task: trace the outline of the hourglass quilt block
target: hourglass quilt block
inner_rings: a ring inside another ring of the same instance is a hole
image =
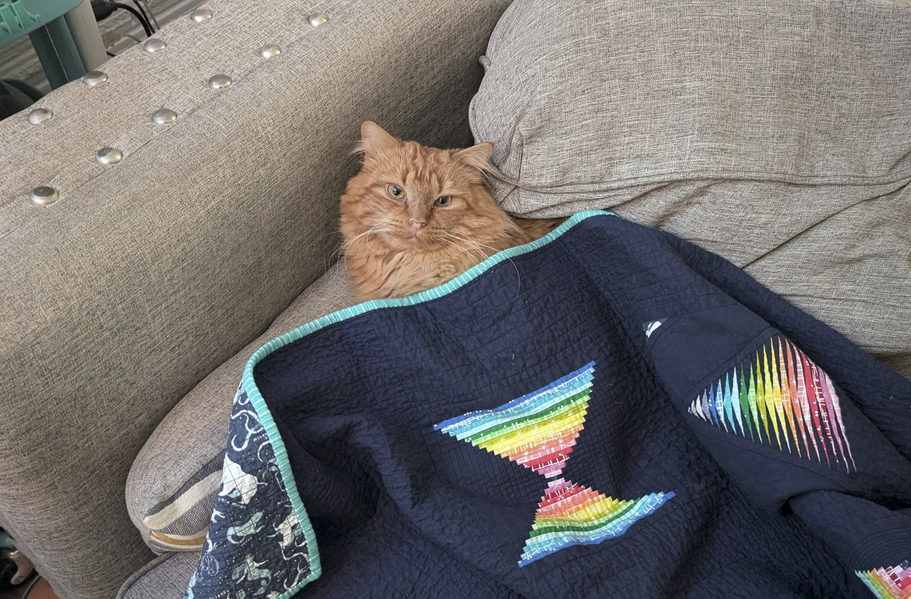
[[[673,493],[654,493],[635,500],[618,500],[560,477],[582,431],[590,400],[596,365],[592,362],[544,387],[493,409],[472,412],[435,425],[434,429],[530,469],[545,477],[548,484],[535,515],[531,531],[518,564],[523,566],[569,546],[595,544],[621,535],[636,521],[652,513],[667,500],[673,497]]]

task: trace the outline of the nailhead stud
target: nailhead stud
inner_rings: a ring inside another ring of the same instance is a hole
[[[100,71],[94,70],[89,72],[82,78],[83,84],[90,86],[95,86],[105,82],[108,80],[108,75]]]
[[[51,118],[52,118],[53,114],[51,110],[43,108],[36,108],[28,113],[28,121],[32,124],[37,125],[42,123]]]
[[[175,121],[179,117],[175,111],[166,108],[162,108],[154,112],[151,117],[151,120],[155,123],[160,125],[169,124]]]
[[[119,149],[108,147],[104,147],[96,152],[96,161],[103,165],[111,165],[119,163],[123,158],[123,154]]]
[[[202,22],[210,19],[213,15],[212,11],[206,8],[200,8],[195,10],[190,13],[190,17],[193,21],[198,22]]]
[[[59,198],[59,193],[55,188],[47,186],[40,186],[31,190],[29,197],[32,203],[38,206],[45,206],[55,203]]]
[[[149,53],[153,53],[165,48],[167,44],[163,40],[156,38],[149,38],[144,42],[142,46],[143,50]]]
[[[227,87],[231,85],[232,81],[230,77],[226,75],[220,74],[211,77],[208,81],[208,85],[213,89],[219,89]]]
[[[281,53],[281,49],[278,45],[269,45],[263,46],[260,50],[263,57],[267,58],[271,58],[276,56]]]

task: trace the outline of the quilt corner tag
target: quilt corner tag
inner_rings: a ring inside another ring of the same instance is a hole
[[[221,481],[201,558],[185,595],[185,599],[201,599],[223,597],[227,591],[239,599],[288,597],[321,574],[311,526],[305,512],[301,513],[289,495],[284,474],[275,453],[275,447],[242,385],[234,399]]]
[[[911,599],[911,563],[907,559],[894,566],[876,568],[871,570],[854,572],[878,599]]]
[[[846,472],[857,471],[841,409],[841,399],[828,375],[786,337],[778,334],[767,340],[748,358],[711,384],[690,403],[686,412],[726,432],[832,467],[844,468]]]
[[[577,370],[539,389],[493,409],[470,412],[435,425],[434,429],[520,465],[545,477],[548,485],[535,513],[534,521],[518,565],[522,567],[567,547],[596,544],[622,535],[637,521],[651,514],[674,496],[674,492],[650,494],[635,500],[620,500],[608,497],[589,487],[579,485],[561,475],[583,429],[591,398],[596,363],[591,362]]]

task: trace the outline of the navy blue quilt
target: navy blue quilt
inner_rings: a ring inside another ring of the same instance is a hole
[[[515,598],[596,597],[637,598],[890,598],[911,596],[911,383],[876,362],[836,332],[785,302],[724,260],[666,233],[633,224],[606,213],[581,213],[536,243],[501,252],[448,284],[406,299],[369,302],[313,322],[267,344],[250,360],[234,405],[222,483],[205,549],[186,597],[315,597]]]

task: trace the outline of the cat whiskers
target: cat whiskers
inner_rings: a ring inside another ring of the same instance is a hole
[[[444,232],[450,237],[454,239],[469,243],[477,247],[476,251],[482,255],[485,259],[489,258],[492,254],[488,254],[482,251],[481,246],[491,250],[495,253],[501,251],[493,247],[465,237],[460,236],[448,230]],[[517,288],[516,295],[514,299],[518,299],[521,288],[521,276],[517,266],[510,256],[506,258],[514,267],[517,277]]]
[[[371,234],[386,233],[393,231],[389,228],[380,228],[385,226],[384,222],[379,224],[374,225],[364,232],[359,234],[345,243],[342,244],[338,249],[334,251],[330,257],[330,264],[336,254],[341,254],[342,257],[345,258],[344,251],[361,238],[366,237],[366,243],[368,247],[368,250],[372,251],[369,245],[369,237]],[[347,263],[347,259],[345,259],[345,268],[349,273]]]
[[[469,259],[473,259],[472,255],[464,246],[459,243],[455,241],[444,238],[439,240],[446,245],[452,247],[454,247],[459,250],[466,255]]]
[[[476,241],[463,237],[457,235],[447,230],[443,230],[446,237],[442,240],[452,245],[454,245],[471,257],[471,253],[466,250],[464,246],[457,244],[457,242],[461,242],[470,244],[474,246],[473,250],[482,256],[482,260],[487,258],[491,255],[484,252]]]

